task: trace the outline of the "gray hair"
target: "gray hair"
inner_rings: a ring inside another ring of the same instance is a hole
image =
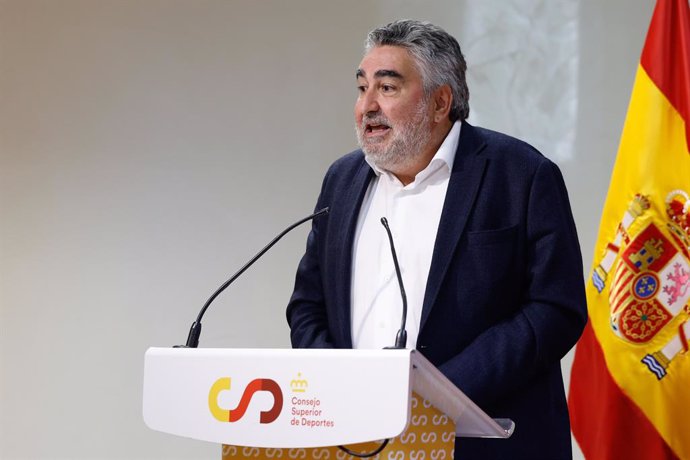
[[[443,85],[448,85],[452,93],[452,104],[449,116],[450,121],[465,120],[469,114],[469,92],[465,76],[467,67],[459,45],[456,39],[439,27],[427,22],[412,20],[399,20],[373,30],[369,33],[365,42],[365,53],[378,46],[397,46],[407,49],[414,59],[421,74],[425,92],[428,96],[436,89]]]

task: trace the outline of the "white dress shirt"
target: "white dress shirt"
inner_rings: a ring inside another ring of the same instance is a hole
[[[416,175],[414,181],[405,186],[391,173],[380,169],[370,163],[376,175],[367,189],[359,214],[353,247],[351,327],[353,348],[379,349],[394,345],[396,334],[400,327],[402,315],[402,300],[386,232],[379,219],[386,217],[391,229],[408,301],[407,334],[407,348],[415,348],[418,335],[426,286],[437,232],[462,124],[458,121],[454,125],[427,167]]]

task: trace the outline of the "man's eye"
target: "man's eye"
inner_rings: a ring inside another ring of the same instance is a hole
[[[385,84],[381,86],[383,92],[392,92],[396,89],[395,88],[394,86]]]
[[[357,91],[360,93],[364,93],[366,91],[366,87],[362,85],[358,86],[357,87]]]

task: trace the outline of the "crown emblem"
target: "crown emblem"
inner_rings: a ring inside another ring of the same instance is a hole
[[[302,379],[301,377],[301,373],[297,373],[297,378],[290,381],[290,386],[293,393],[302,393],[306,391],[308,387],[308,382],[306,379]]]

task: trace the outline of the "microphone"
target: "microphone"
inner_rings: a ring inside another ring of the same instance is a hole
[[[401,293],[403,305],[401,327],[397,333],[393,349],[405,349],[407,340],[406,322],[407,312],[407,299],[404,287],[400,269],[394,245],[392,234],[386,218],[382,216],[381,222],[387,233],[389,241],[396,273]]]
[[[240,276],[285,235],[298,226],[306,222],[329,213],[329,208],[326,207],[302,219],[288,227],[276,237],[239,270],[229,279],[224,283],[211,295],[202,308],[198,315],[196,320],[192,325],[189,332],[187,340],[185,345],[177,345],[173,348],[197,348],[202,326],[201,321],[206,311],[215,298]]]

